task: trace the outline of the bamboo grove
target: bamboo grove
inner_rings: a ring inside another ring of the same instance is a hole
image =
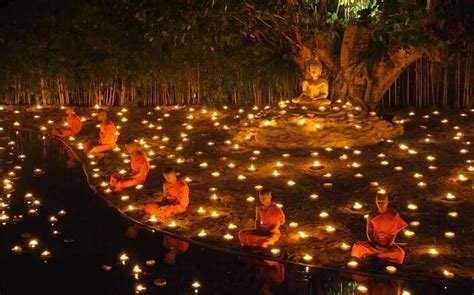
[[[95,1],[33,1],[26,10],[18,10],[20,0],[3,2],[0,29],[0,104],[68,104],[88,106],[97,104],[151,106],[169,104],[247,104],[265,105],[292,98],[298,94],[301,74],[291,55],[291,45],[275,38],[267,41],[272,44],[271,51],[252,40],[253,36],[246,39],[239,36],[244,28],[233,23],[248,16],[230,17],[216,8],[216,12],[206,15],[206,23],[187,10],[192,1],[176,1],[173,5],[166,1],[121,1],[117,0]],[[396,80],[385,95],[380,107],[431,106],[461,108],[474,106],[472,64],[474,48],[468,40],[466,46],[461,46],[452,54],[440,62],[426,57],[410,65]],[[362,8],[375,7],[379,1],[339,1],[336,7],[329,8],[328,19],[348,21]],[[234,4],[218,8],[235,11],[247,1],[227,1]],[[202,1],[207,9],[214,9],[214,1]],[[464,1],[452,1],[453,8]],[[154,14],[154,10],[162,11],[162,16]],[[184,34],[193,38],[179,37]]]

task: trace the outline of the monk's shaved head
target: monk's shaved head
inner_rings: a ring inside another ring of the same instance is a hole
[[[376,203],[379,213],[383,213],[387,211],[388,210],[389,198],[387,194],[377,194],[376,197]]]

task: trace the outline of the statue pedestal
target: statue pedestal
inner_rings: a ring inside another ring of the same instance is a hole
[[[243,146],[276,148],[283,149],[312,148],[323,148],[328,147],[337,148],[362,146],[375,144],[384,140],[402,135],[404,131],[403,126],[385,121],[374,114],[370,114],[346,104],[335,106],[321,106],[317,109],[299,105],[290,105],[289,108],[269,110],[257,119],[243,120],[240,129],[233,139]]]

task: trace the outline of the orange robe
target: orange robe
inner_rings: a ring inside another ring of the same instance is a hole
[[[72,136],[74,136],[78,134],[82,128],[82,122],[79,116],[75,114],[70,114],[67,116],[67,120],[68,128],[63,128],[59,129],[55,128],[51,131],[53,136],[58,136],[62,138]]]
[[[130,187],[132,187],[145,182],[150,166],[145,152],[138,152],[132,156],[131,161],[131,173],[135,177],[123,177],[119,174],[113,174],[110,179],[110,183],[112,187],[114,187],[116,191],[119,190]],[[144,170],[141,173],[140,170]]]
[[[269,231],[271,227],[278,223],[282,226],[285,222],[285,216],[283,212],[277,205],[272,203],[272,205],[267,210],[259,209],[259,215],[260,223],[257,229],[253,229],[241,230],[239,233],[239,239],[242,246],[251,246],[260,247],[264,248],[269,245],[273,245],[280,238],[281,234],[280,230],[278,229],[273,232]]]
[[[371,217],[369,221],[373,228],[373,242],[365,241],[360,241],[355,243],[352,249],[352,257],[361,258],[374,255],[379,258],[400,264],[402,264],[404,260],[405,254],[402,248],[395,244],[390,245],[392,237],[396,236],[399,231],[407,227],[407,223],[403,220],[397,212],[390,210],[382,214],[379,214],[374,217]]]
[[[84,149],[84,152],[94,154],[106,152],[111,150],[115,148],[118,137],[116,133],[116,127],[112,121],[109,120],[101,123],[100,126],[99,138],[98,142],[89,142]]]
[[[113,122],[109,120],[100,124],[99,141],[100,146],[101,145],[112,145],[115,147],[118,137],[116,133],[116,128]]]
[[[152,203],[146,204],[144,209],[147,214],[154,215],[158,218],[165,219],[181,213],[185,212],[189,204],[189,188],[187,184],[183,180],[178,180],[175,184],[166,183],[165,197],[163,201],[159,202]]]

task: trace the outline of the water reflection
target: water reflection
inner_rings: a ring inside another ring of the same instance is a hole
[[[357,277],[335,271],[317,270],[295,265],[286,265],[278,262],[237,256],[209,250],[154,232],[142,230],[125,220],[89,189],[78,159],[58,142],[32,133],[3,131],[0,140],[1,179],[9,179],[12,185],[12,192],[2,192],[0,214],[4,216],[0,230],[0,294],[173,294],[355,294],[366,288],[366,294],[401,294],[408,291],[412,294],[472,294],[472,286],[445,286],[438,282],[425,283]],[[35,174],[33,169],[41,169],[42,174]]]

